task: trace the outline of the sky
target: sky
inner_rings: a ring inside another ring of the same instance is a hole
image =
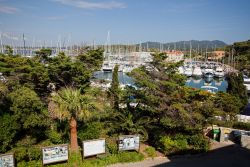
[[[22,33],[24,35],[26,42],[30,44],[49,43],[53,45],[59,41],[72,44],[85,43],[92,43],[93,41],[98,44],[106,44],[108,31],[110,31],[110,43],[123,43],[123,44],[144,42],[148,41],[167,42],[172,42],[184,40],[221,40],[229,44],[237,41],[241,41],[250,39],[250,0],[0,0],[0,32],[3,42],[11,42],[18,43],[22,41]]]

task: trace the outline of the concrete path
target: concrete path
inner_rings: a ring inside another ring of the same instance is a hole
[[[238,145],[231,143],[219,143],[215,142],[212,146],[212,150],[207,153],[200,154],[198,155],[188,155],[171,157],[165,158],[167,157],[161,157],[153,159],[147,159],[141,162],[132,163],[120,164],[115,164],[108,167],[184,167],[238,167],[246,167],[250,166],[250,150],[243,148]]]

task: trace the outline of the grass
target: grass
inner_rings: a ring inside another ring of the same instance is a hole
[[[69,160],[67,164],[67,162],[59,164],[55,164],[47,165],[45,166],[54,167],[101,167],[113,164],[120,163],[125,163],[142,161],[144,158],[145,157],[141,154],[136,152],[120,152],[117,154],[113,154],[100,156],[95,159],[90,160],[86,159],[83,160],[83,162],[80,154],[71,155]],[[21,162],[17,164],[17,167],[38,167],[42,166],[42,165],[41,161],[33,161],[29,162]]]

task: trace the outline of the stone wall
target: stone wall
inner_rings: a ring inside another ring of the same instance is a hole
[[[250,149],[250,136],[246,135],[242,135],[241,138],[241,146],[245,148]]]

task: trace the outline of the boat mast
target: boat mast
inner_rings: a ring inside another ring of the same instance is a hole
[[[25,37],[23,32],[23,45],[24,51],[24,55],[26,55],[26,50],[25,41]]]
[[[3,49],[3,45],[2,36],[2,31],[0,34],[0,38],[1,50],[2,55],[4,51]]]
[[[192,52],[191,54],[192,50],[191,52],[192,48],[192,45],[190,40],[190,60],[192,63],[192,57],[191,59],[192,54],[191,56]]]

